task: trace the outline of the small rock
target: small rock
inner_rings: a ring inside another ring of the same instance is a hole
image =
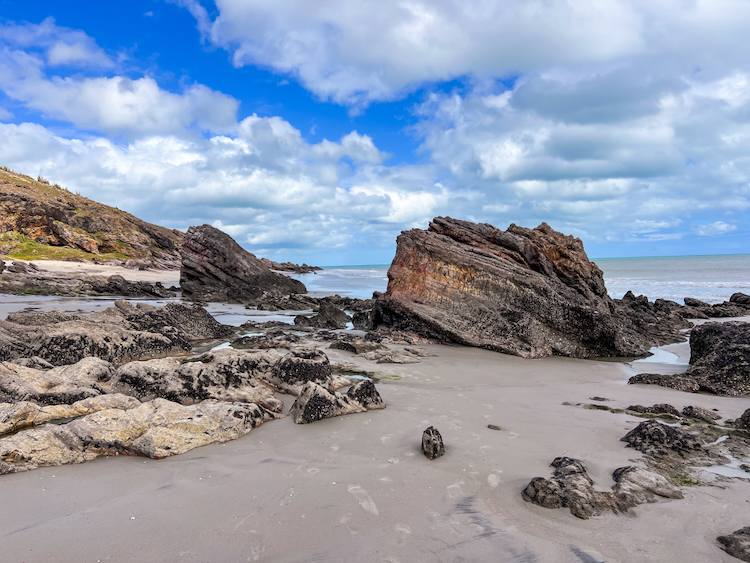
[[[682,414],[687,417],[703,421],[708,423],[712,423],[720,419],[722,417],[709,410],[695,406],[687,406],[682,409]]]
[[[435,459],[445,454],[445,449],[443,440],[441,435],[437,429],[431,426],[423,432],[422,441],[422,451],[428,459]]]
[[[489,424],[488,423],[487,428],[493,430],[500,431],[503,429],[499,426],[494,424]]]
[[[632,405],[627,408],[627,410],[644,414],[652,414],[656,415],[665,414],[680,418],[680,412],[673,406],[669,404],[656,404],[649,407],[640,405]]]
[[[732,556],[743,561],[750,562],[750,527],[744,527],[728,535],[718,537],[717,540],[723,550]]]

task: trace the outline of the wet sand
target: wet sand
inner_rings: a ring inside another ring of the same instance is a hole
[[[126,457],[105,459],[77,466],[48,468],[0,478],[2,561],[474,561],[562,562],[627,561],[736,561],[718,548],[714,538],[749,524],[750,484],[745,480],[716,480],[713,485],[685,488],[685,499],[640,506],[630,515],[606,515],[582,522],[564,510],[549,510],[524,502],[519,493],[533,476],[549,476],[549,462],[559,454],[582,458],[599,487],[609,488],[611,471],[641,456],[618,439],[642,419],[562,404],[588,402],[591,396],[607,397],[611,407],[668,402],[679,408],[689,404],[718,409],[724,417],[735,417],[749,406],[749,400],[690,394],[652,386],[631,386],[624,383],[633,370],[623,363],[559,359],[527,360],[464,347],[426,346],[432,356],[415,365],[394,366],[360,363],[395,377],[378,384],[388,408],[297,426],[288,418],[266,424],[241,439],[160,461]],[[444,436],[448,453],[434,462],[424,458],[419,449],[421,431],[434,424]],[[327,351],[333,360],[356,361],[344,351]],[[488,423],[502,427],[500,431],[487,429]]]

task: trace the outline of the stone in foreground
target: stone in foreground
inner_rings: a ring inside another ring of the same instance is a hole
[[[723,550],[733,557],[746,562],[750,562],[750,527],[744,527],[728,535],[718,537],[717,540]]]
[[[315,422],[323,419],[375,409],[384,408],[384,404],[374,387],[370,388],[361,385],[363,381],[351,387],[346,395],[327,389],[316,382],[310,381],[303,386],[291,409],[291,416],[296,424],[305,424]]]
[[[654,343],[681,340],[677,327],[685,322],[666,311],[661,317],[649,307],[649,323],[636,323],[642,314],[629,305],[620,307],[608,296],[601,270],[588,259],[580,239],[557,232],[545,223],[532,229],[511,225],[505,232],[487,224],[479,224],[439,216],[431,222],[428,229],[404,231],[398,238],[396,255],[389,270],[387,292],[376,300],[375,320],[378,325],[418,333],[438,340],[480,347],[529,358],[556,355],[582,358],[644,355]],[[665,330],[666,321],[677,323]]]
[[[546,508],[558,508],[567,507],[574,516],[583,519],[588,519],[609,511],[617,513],[624,512],[637,505],[656,501],[660,498],[678,499],[683,497],[682,493],[665,478],[657,473],[639,467],[629,466],[616,469],[613,475],[614,485],[611,491],[599,491],[594,488],[594,484],[583,463],[579,460],[567,457],[558,457],[550,464],[554,469],[552,478],[537,477],[531,480],[522,493],[524,500]]]
[[[445,454],[445,446],[441,435],[437,429],[431,426],[423,432],[421,445],[422,451],[427,458],[432,460],[442,456]]]

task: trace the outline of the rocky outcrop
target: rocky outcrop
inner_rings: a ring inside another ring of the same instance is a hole
[[[655,404],[651,406],[633,405],[629,406],[626,410],[641,414],[648,414],[657,416],[661,415],[665,415],[669,417],[680,418],[680,413],[674,406],[664,403],[662,404]]]
[[[26,259],[55,259],[98,260],[122,263],[128,260],[136,260],[147,266],[166,269],[177,269],[180,263],[179,250],[183,235],[178,231],[157,226],[141,220],[126,212],[96,202],[41,179],[35,179],[0,167],[0,254]]]
[[[745,316],[750,314],[750,303],[748,303],[750,296],[740,293],[734,293],[729,300],[722,303],[710,304],[694,298],[684,297],[685,308],[696,311],[701,315],[695,318],[724,318]]]
[[[165,287],[159,282],[130,281],[118,275],[113,275],[108,277],[84,275],[61,275],[50,272],[38,267],[31,263],[13,262],[5,273],[0,274],[0,293],[24,295],[95,296],[112,296],[138,298],[171,298],[177,296],[177,291]]]
[[[629,383],[655,384],[690,392],[706,392],[719,395],[736,396],[750,395],[750,323],[736,322],[698,324],[690,333],[690,345],[691,349],[690,368],[683,374],[662,375],[658,374],[640,374],[630,378]]]
[[[310,381],[303,386],[299,395],[292,406],[290,414],[296,424],[306,424],[328,418],[375,409],[384,408],[384,404],[374,387],[368,388],[362,387],[360,383],[354,385],[346,395],[329,390],[315,382]]]
[[[298,326],[305,327],[332,329],[344,329],[349,321],[349,317],[344,311],[327,301],[321,301],[319,307],[317,314],[312,316],[300,315],[296,316],[293,323]]]
[[[534,230],[512,225],[505,232],[486,224],[477,224],[439,216],[431,222],[428,229],[404,231],[398,238],[396,255],[389,270],[387,292],[376,300],[375,324],[418,333],[439,340],[481,347],[525,357],[557,355],[577,357],[643,356],[654,343],[680,339],[679,334],[656,321],[657,311],[648,311],[655,319],[635,324],[632,317],[639,313],[622,314],[621,307],[608,297],[601,270],[589,260],[579,239],[561,234],[544,223]]]
[[[321,267],[309,265],[305,263],[301,264],[297,264],[290,262],[276,262],[266,258],[260,258],[261,262],[268,268],[272,270],[302,274],[318,272],[322,270]]]
[[[641,423],[625,435],[622,439],[629,446],[643,453],[654,456],[665,456],[671,454],[686,455],[701,450],[701,443],[691,434],[678,428],[652,420],[648,420]]]
[[[738,428],[750,432],[750,408],[746,410],[739,418],[734,421],[734,425]]]
[[[678,499],[683,497],[682,493],[664,477],[657,473],[640,467],[629,466],[616,469],[613,474],[614,485],[611,491],[599,491],[594,488],[594,483],[582,462],[576,459],[567,457],[558,457],[550,464],[554,469],[552,478],[537,477],[531,480],[522,493],[524,500],[546,508],[568,508],[574,516],[585,520],[608,511],[617,513],[624,512],[637,505],[650,502],[655,502],[660,498]]]
[[[305,286],[300,282],[271,270],[257,257],[245,250],[228,235],[209,225],[189,228],[181,250],[182,262],[181,266],[180,283],[184,297],[195,301],[249,303],[263,298],[265,294],[280,296],[306,292]]]
[[[102,409],[62,425],[49,424],[21,431],[0,439],[0,474],[14,473],[41,467],[84,462],[98,457],[123,454],[140,455],[157,459],[180,454],[200,446],[235,439],[247,433],[267,420],[268,415],[260,406],[250,403],[207,401],[193,405],[185,406],[162,399],[156,399],[134,407],[130,404],[124,404],[119,408]]]
[[[733,557],[746,562],[750,562],[750,527],[744,527],[730,534],[717,537],[717,541],[723,550]]]
[[[137,359],[157,357],[188,352],[195,341],[219,338],[229,336],[234,329],[220,324],[202,307],[171,303],[163,307],[154,307],[142,304],[134,306],[126,302],[117,302],[116,306],[97,313],[25,312],[9,314],[5,321],[0,321],[0,361],[5,361],[36,356],[56,366],[69,365],[91,356],[118,364]]]
[[[110,409],[127,410],[139,406],[141,402],[133,397],[121,394],[108,394],[91,397],[69,404],[40,405],[29,401],[22,401],[14,403],[0,403],[0,436],[13,433],[23,429],[55,421],[62,421],[79,417],[103,410]]]
[[[689,405],[683,408],[682,413],[686,417],[712,424],[721,418],[721,416],[714,412],[701,407]]]

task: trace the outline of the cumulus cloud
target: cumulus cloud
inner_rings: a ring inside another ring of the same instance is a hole
[[[114,66],[114,62],[106,52],[96,44],[93,38],[82,31],[57,26],[53,18],[48,18],[37,24],[8,24],[0,27],[0,41],[13,46],[28,49],[32,49],[43,52],[47,63],[54,67],[64,66],[98,68],[110,68]]]
[[[271,256],[305,258],[306,253],[330,253],[345,246],[389,247],[404,221],[424,222],[430,218],[436,200],[428,177],[413,170],[383,170],[370,137],[348,134],[338,140],[312,144],[303,140],[298,130],[282,119],[251,116],[241,122],[236,135],[218,135],[203,139],[164,135],[143,137],[122,146],[102,137],[82,139],[59,136],[38,124],[0,124],[0,162],[27,173],[42,175],[93,198],[126,209],[148,219],[180,228],[208,221],[224,228],[250,248]],[[354,170],[343,162],[347,158],[361,158],[362,146],[366,157]]]
[[[725,0],[686,2],[679,0],[524,0],[472,2],[457,0],[415,0],[364,5],[344,0],[327,0],[312,3],[301,0],[215,0],[218,15],[212,22],[198,0],[181,0],[195,16],[200,28],[217,44],[229,49],[235,66],[258,64],[295,76],[307,87],[322,97],[353,105],[389,99],[425,83],[470,76],[483,78],[523,74],[559,67],[576,67],[593,63],[616,64],[627,57],[654,56],[678,58],[689,53],[696,64],[703,64],[706,53],[724,55],[728,61],[742,59],[739,49],[750,21],[750,5],[742,0]],[[702,47],[697,53],[694,45],[699,42]]]
[[[721,221],[716,221],[708,224],[699,225],[696,229],[697,234],[701,236],[713,236],[732,232],[737,230],[737,225]]]

